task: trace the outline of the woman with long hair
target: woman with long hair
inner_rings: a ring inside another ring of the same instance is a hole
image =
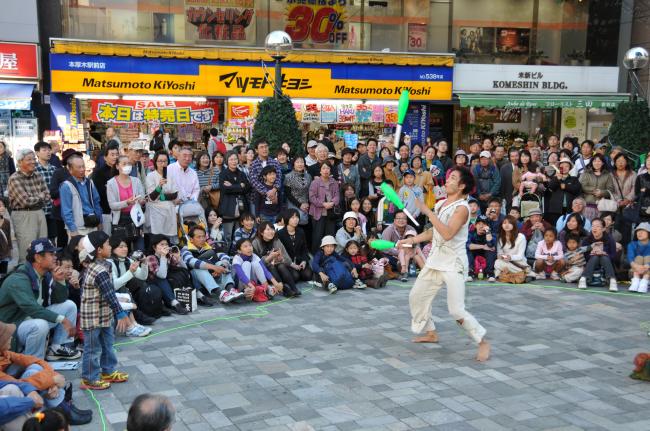
[[[199,201],[205,210],[210,206],[209,193],[213,190],[217,190],[219,187],[219,171],[214,168],[209,155],[207,151],[201,151],[195,158],[195,169],[199,181],[200,195]]]
[[[275,279],[283,283],[283,293],[285,297],[300,296],[300,292],[296,285],[295,281],[290,269],[293,262],[279,238],[277,237],[275,229],[272,223],[264,221],[259,226],[256,237],[252,243],[255,254],[261,258],[269,271]]]
[[[633,170],[630,161],[624,153],[620,152],[613,159],[613,164],[614,168],[612,175],[614,182],[614,198],[618,203],[618,208],[616,220],[616,228],[622,235],[622,244],[627,245],[631,239],[631,224],[621,216],[623,210],[634,202],[636,196],[634,189],[637,175]]]
[[[579,239],[578,244],[589,235],[589,232],[584,228],[582,216],[581,218],[578,214],[573,213],[568,216],[564,228],[560,231],[558,235],[558,239],[562,244],[564,251],[567,251],[567,247],[566,243],[569,236],[572,234]]]
[[[283,212],[282,219],[285,227],[278,232],[278,236],[291,260],[291,264],[289,269],[295,282],[302,281],[309,281],[313,278],[313,273],[310,266],[310,261],[308,251],[309,250],[305,233],[299,226],[300,219],[298,211],[294,209],[288,209]]]
[[[497,258],[494,265],[495,271],[495,276],[498,278],[502,271],[506,271],[513,273],[524,271],[527,277],[530,273],[531,269],[526,260],[525,253],[527,244],[525,236],[519,232],[517,225],[517,221],[512,215],[507,215],[503,221],[500,227],[497,240]]]
[[[585,170],[580,177],[580,182],[582,186],[583,196],[586,202],[586,207],[583,214],[590,220],[598,216],[597,202],[602,198],[611,199],[615,198],[614,179],[610,171],[605,157],[600,154],[595,154],[591,159]]]

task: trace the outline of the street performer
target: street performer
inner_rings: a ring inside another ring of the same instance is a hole
[[[411,330],[417,334],[424,334],[413,339],[417,343],[438,343],[438,337],[432,317],[431,309],[434,298],[445,283],[447,289],[448,311],[459,324],[478,345],[476,360],[483,362],[489,358],[490,346],[485,338],[486,330],[465,308],[465,285],[464,274],[468,265],[466,250],[466,243],[468,238],[469,210],[467,196],[474,188],[475,181],[469,169],[460,166],[453,168],[445,184],[448,198],[435,204],[434,212],[423,203],[418,204],[422,214],[426,215],[434,227],[418,235],[398,241],[395,247],[410,246],[423,242],[432,241],[432,246],[424,267],[420,273],[409,295],[409,301],[412,319]]]

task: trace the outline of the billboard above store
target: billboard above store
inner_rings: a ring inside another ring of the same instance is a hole
[[[219,97],[268,97],[273,95],[273,71],[271,62],[265,65],[259,62],[119,57],[58,54],[50,54],[51,76],[51,91],[69,93],[136,94]],[[310,64],[283,62],[283,92],[293,98],[378,99],[396,100],[403,90],[409,90],[411,100],[436,101],[451,101],[453,71],[452,67],[351,64]]]
[[[0,43],[0,78],[39,79],[38,54],[38,47],[36,44],[16,43]]]
[[[158,122],[167,124],[218,123],[218,103],[212,102],[159,101],[135,100],[109,100],[93,99],[91,103],[91,116],[93,121],[116,123],[131,123]]]
[[[512,65],[483,64],[455,64],[453,92],[500,93],[572,94],[583,93],[616,93],[618,89],[618,79],[619,71],[618,67],[570,66]]]

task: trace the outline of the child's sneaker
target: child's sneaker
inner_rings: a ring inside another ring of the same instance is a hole
[[[117,370],[110,374],[101,373],[100,375],[100,379],[105,382],[114,383],[120,383],[128,381],[129,377],[130,376],[126,373],[117,371]]]
[[[364,289],[367,287],[360,279],[356,279],[354,284],[353,287],[355,289]]]
[[[233,301],[237,301],[245,298],[245,294],[244,292],[240,292],[239,289],[235,288],[231,288],[229,291],[230,295],[231,295],[234,297]]]
[[[550,276],[551,279],[554,280],[560,280],[560,277],[558,273],[554,271],[553,271]]]
[[[496,278],[494,276],[490,276],[488,279],[489,282],[496,282]]]
[[[647,293],[648,291],[648,280],[647,278],[643,278],[640,282],[639,284],[638,291],[640,293]]]
[[[611,278],[610,281],[609,287],[609,291],[614,292],[618,292],[618,290],[616,278]]]
[[[404,273],[401,273],[400,278],[401,281],[403,282],[407,282],[408,280],[408,275],[405,271]]]
[[[578,282],[578,289],[587,289],[586,277],[580,277],[579,281]]]
[[[267,285],[266,292],[269,300],[273,299],[275,295],[274,296],[273,286],[271,285]]]
[[[473,277],[471,275],[467,275],[469,276],[465,277],[465,282],[471,282],[473,281]]]
[[[226,304],[231,302],[235,300],[236,299],[234,295],[233,296],[232,291],[223,290],[220,294],[219,298],[220,302]]]
[[[93,382],[83,379],[81,379],[80,388],[82,390],[105,390],[110,388],[111,384],[109,381],[100,380]]]
[[[126,330],[125,335],[128,337],[143,337],[147,336],[151,332],[151,328],[146,328],[137,324],[135,325],[134,325],[130,328]]]
[[[329,283],[327,288],[329,293],[332,294],[336,293],[337,289],[338,290],[337,286],[332,283]]]
[[[629,292],[638,292],[639,286],[641,281],[639,278],[635,277],[633,277],[631,281],[631,283],[628,289]]]

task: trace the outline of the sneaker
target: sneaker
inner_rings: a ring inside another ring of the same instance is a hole
[[[647,293],[648,291],[648,279],[645,278],[641,280],[639,284],[638,291],[640,293]]]
[[[190,312],[180,303],[178,303],[172,307],[172,311],[180,315],[186,315]]]
[[[149,334],[150,330],[147,332],[144,330],[147,329],[137,324],[129,328],[124,334],[128,337],[143,337]]]
[[[245,294],[244,292],[240,292],[237,288],[232,288],[229,290],[230,296],[231,294],[234,298],[233,301],[236,301],[245,299]]]
[[[471,282],[473,281],[473,277],[468,275],[469,276],[465,277],[465,282]]]
[[[578,282],[578,289],[587,289],[586,277],[580,277],[579,281]]]
[[[267,287],[266,292],[269,300],[273,299],[275,295],[274,296],[273,290],[273,286],[271,285],[267,285]]]
[[[229,291],[223,290],[220,295],[219,298],[220,302],[224,304],[230,303],[236,299],[235,295],[232,294],[232,291]]]
[[[405,282],[409,281],[408,280],[408,274],[406,273],[401,273],[400,277],[400,281]]]
[[[631,281],[631,283],[628,289],[629,292],[638,292],[639,286],[641,281],[639,278],[635,277],[633,277]]]
[[[204,295],[198,298],[197,299],[197,304],[206,307],[213,307],[215,303],[214,302],[211,298],[211,297],[204,294]]]
[[[553,271],[550,276],[552,280],[560,280],[560,277],[558,273],[554,271]]]
[[[81,379],[80,388],[82,390],[105,390],[109,388],[110,388],[111,384],[109,381],[100,380],[93,382],[83,379]]]
[[[52,345],[49,348],[46,355],[46,361],[67,360],[78,359],[82,354],[77,350],[68,346],[62,345],[54,349]]]
[[[128,381],[129,377],[128,373],[121,372],[117,370],[110,374],[101,373],[100,375],[100,379],[105,382],[114,383],[122,383]]]
[[[535,278],[539,280],[545,280],[546,278],[546,274],[543,272],[537,272],[539,273],[534,273]]]
[[[490,276],[488,279],[489,282],[495,282],[496,280],[497,279],[493,276]]]
[[[335,294],[336,293],[338,289],[337,286],[332,283],[329,283],[327,288],[329,293],[331,294]]]
[[[356,279],[354,285],[353,284],[353,289],[364,289],[368,286],[367,285],[363,283],[360,279]]]
[[[614,292],[618,292],[618,290],[616,278],[611,278],[610,281],[609,287],[609,291]]]

